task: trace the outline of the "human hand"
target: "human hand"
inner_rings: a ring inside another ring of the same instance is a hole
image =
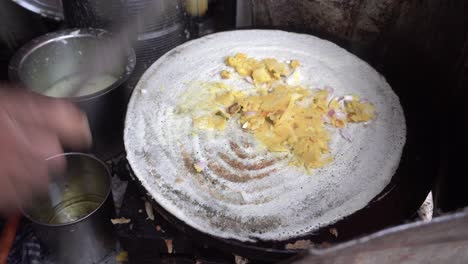
[[[0,85],[0,212],[7,212],[18,208],[30,199],[34,193],[47,190],[49,175],[49,170],[63,170],[66,166],[64,158],[60,159],[53,159],[54,163],[46,162],[46,158],[63,152],[63,147],[75,149],[84,149],[90,147],[92,139],[86,115],[79,110],[71,103],[64,100],[45,97],[22,89],[10,89]]]

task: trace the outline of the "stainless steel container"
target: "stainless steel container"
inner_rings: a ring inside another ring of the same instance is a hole
[[[160,57],[170,50],[186,41],[187,40],[184,25],[182,24],[173,24],[173,25],[162,28],[160,30],[156,30],[152,32],[142,33],[139,34],[137,41],[135,45],[136,54],[138,63],[137,63],[135,71],[135,76],[140,77],[146,69],[150,66]]]
[[[91,0],[67,0],[63,2],[63,8],[65,23],[70,27],[74,27],[85,28],[89,27],[94,28],[102,28],[108,30],[113,30],[116,25],[123,21],[124,16],[123,15],[123,1],[107,0],[101,0],[97,1]]]
[[[146,19],[146,21],[140,21],[141,23],[139,26],[139,34],[153,32],[158,31],[176,24],[184,24],[184,0],[125,0],[125,14],[131,19],[140,16],[145,12],[145,9],[151,9],[151,13],[154,14],[151,18]]]
[[[92,63],[97,64],[97,68],[104,74],[115,76],[116,81],[109,85],[91,94],[83,96],[66,98],[78,105],[87,114],[92,132],[94,145],[93,152],[101,158],[106,160],[123,151],[123,123],[129,94],[125,87],[126,82],[135,67],[135,55],[132,49],[124,46],[121,53],[111,56],[107,54],[99,54],[99,60],[94,59],[96,47],[103,45],[116,45],[106,31],[98,29],[68,29],[47,34],[35,39],[21,48],[10,61],[9,72],[10,79],[17,81],[34,91],[42,94],[62,80],[78,74],[83,70],[83,65]]]
[[[63,2],[66,24],[72,27],[85,27],[102,28],[112,31],[118,31],[130,25],[135,27],[129,32],[126,32],[128,40],[134,44],[137,60],[137,64],[136,69],[132,78],[131,85],[134,86],[143,72],[155,61],[166,52],[186,41],[190,35],[185,25],[184,0],[124,0],[120,1],[106,0],[95,1],[89,0],[68,0]]]
[[[53,19],[58,21],[63,20],[63,15],[62,0],[11,0],[14,2],[28,10],[35,13],[47,18]]]
[[[62,175],[53,176],[49,187],[49,191],[47,195],[34,198],[32,203],[24,210],[24,215],[33,222],[33,227],[40,240],[44,243],[53,258],[57,263],[78,264],[98,263],[110,253],[116,247],[116,240],[113,226],[110,220],[114,215],[114,207],[111,190],[111,177],[105,164],[97,159],[90,155],[78,153],[66,153],[49,158],[48,161],[60,158],[65,158],[67,162],[67,171]]]
[[[35,14],[30,12],[10,1],[0,1],[0,80],[6,80],[7,78],[8,61],[17,49],[32,39],[49,31],[54,25],[45,19]]]
[[[110,30],[114,30],[116,26],[128,23],[133,23],[134,19],[139,21],[137,33],[153,32],[176,23],[182,23],[184,19],[183,10],[183,0],[124,0],[120,1],[108,0],[92,1],[94,0],[68,0],[63,2],[63,6],[65,17],[65,21],[69,27],[83,27],[104,28]],[[149,12],[152,15],[145,17],[143,22],[142,15]]]

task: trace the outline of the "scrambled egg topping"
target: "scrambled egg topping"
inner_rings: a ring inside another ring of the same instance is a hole
[[[285,80],[300,66],[299,61],[293,60],[288,63],[279,62],[273,58],[257,60],[242,53],[238,53],[234,56],[226,58],[226,64],[234,69],[240,76],[252,78],[255,89],[255,93],[248,94],[234,89],[222,83],[211,83],[206,87],[209,93],[204,100],[192,109],[194,127],[200,129],[224,130],[228,120],[235,118],[246,132],[251,133],[271,152],[289,152],[293,157],[290,164],[298,166],[303,166],[307,169],[320,168],[332,161],[329,148],[330,135],[327,127],[344,128],[348,122],[366,122],[374,118],[374,108],[372,104],[360,99],[356,96],[332,97],[328,89],[311,90],[298,86],[288,85]],[[226,79],[231,77],[231,73],[227,71],[221,71],[221,78]]]
[[[248,58],[246,54],[241,53],[237,53],[235,56],[226,58],[226,64],[234,68],[239,75],[244,76],[251,76],[256,84],[267,83],[271,83],[272,81],[279,80],[283,77],[289,75],[290,69],[287,64],[278,62],[276,59],[271,58],[267,58],[260,61],[253,58]],[[297,67],[298,63],[297,61],[294,65]]]
[[[229,71],[225,70],[222,70],[220,74],[223,79],[229,79],[231,77],[231,73]]]
[[[241,108],[240,120],[243,128],[250,132],[271,151],[276,152],[289,152],[293,154],[295,158],[292,163],[298,165],[305,165],[309,168],[318,168],[331,161],[328,148],[329,134],[323,123],[322,116],[327,112],[327,91],[312,92],[301,87],[290,87],[283,85],[279,85],[270,90],[270,92],[243,98],[239,101]]]

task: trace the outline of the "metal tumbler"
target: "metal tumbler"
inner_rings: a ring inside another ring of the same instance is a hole
[[[111,177],[105,164],[91,155],[79,153],[66,153],[49,158],[48,161],[59,158],[66,158],[67,168],[63,175],[51,176],[48,193],[39,197],[35,197],[33,201],[24,211],[25,216],[33,222],[33,227],[37,235],[49,251],[51,258],[59,263],[76,264],[98,263],[106,257],[116,246],[116,239],[113,226],[110,220],[115,214],[111,190]]]

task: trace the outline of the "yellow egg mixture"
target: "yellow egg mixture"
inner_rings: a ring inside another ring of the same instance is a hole
[[[226,65],[232,68],[234,72],[224,70],[220,72],[221,79],[233,78],[236,73],[253,85],[253,93],[245,93],[218,81],[200,86],[206,91],[204,99],[188,110],[192,115],[193,125],[196,129],[224,131],[227,122],[234,118],[245,132],[253,134],[270,152],[287,152],[292,154],[291,165],[302,166],[307,169],[320,168],[333,160],[329,149],[330,133],[327,127],[336,128],[344,128],[348,122],[367,122],[374,118],[374,107],[371,103],[354,96],[331,97],[330,89],[307,89],[301,86],[291,86],[285,81],[287,77],[294,75],[301,63],[297,60],[292,60],[287,63],[278,61],[273,58],[267,58],[260,60],[249,58],[246,54],[238,53],[233,56],[226,58]],[[203,168],[196,168],[199,173]]]

